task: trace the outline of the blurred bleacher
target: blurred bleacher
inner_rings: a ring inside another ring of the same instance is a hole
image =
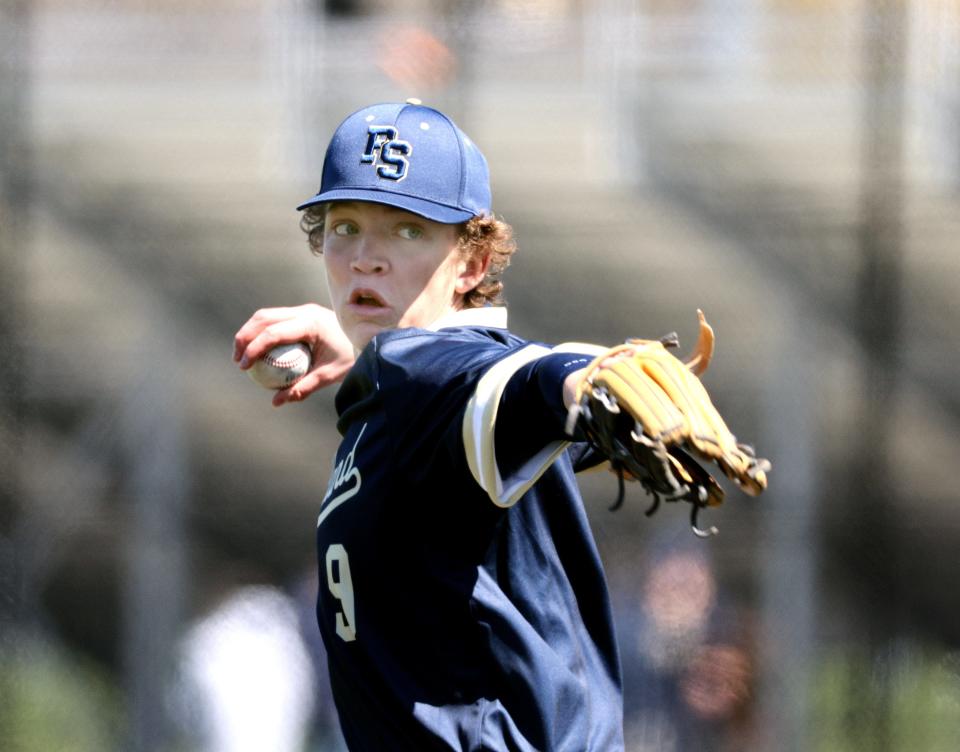
[[[22,262],[24,433],[20,484],[24,494],[9,535],[24,552],[24,577],[59,630],[103,658],[117,660],[123,628],[117,615],[136,527],[134,470],[157,460],[166,463],[147,488],[179,498],[175,516],[155,529],[183,533],[185,546],[164,552],[187,571],[181,607],[189,613],[232,561],[254,562],[278,582],[296,577],[312,557],[313,524],[337,440],[331,393],[280,410],[230,362],[233,333],[256,307],[326,300],[322,264],[307,251],[293,206],[316,189],[325,141],[343,115],[371,101],[416,96],[451,113],[485,151],[494,176],[495,210],[516,227],[520,249],[506,285],[513,329],[533,339],[609,342],[679,330],[682,345],[693,343],[697,308],[704,308],[718,335],[717,357],[706,381],[736,433],[770,452],[790,430],[782,421],[800,414],[810,476],[793,480],[809,505],[796,534],[810,548],[825,607],[871,576],[869,545],[856,532],[876,501],[856,494],[861,446],[872,441],[858,432],[871,367],[894,370],[886,428],[884,518],[896,531],[898,619],[957,646],[959,598],[946,570],[960,541],[960,506],[951,473],[960,451],[958,254],[960,219],[956,25],[936,23],[946,4],[912,12],[904,79],[902,166],[892,184],[902,191],[897,238],[899,326],[893,361],[877,364],[858,330],[864,188],[863,137],[868,126],[860,6],[847,2],[686,3],[566,2],[430,4],[385,4],[366,16],[326,16],[306,0],[150,3],[42,1],[33,6],[29,111],[33,196]],[[772,506],[789,526],[793,500],[776,486],[794,460],[775,454],[770,494],[757,502],[734,494],[711,519],[723,529],[713,546],[735,590],[759,592]],[[599,540],[614,569],[662,526],[684,526],[679,511],[645,520],[640,490],[620,516],[604,510],[616,483],[595,476],[584,481]],[[384,41],[414,25],[429,30],[457,56],[457,67],[439,87],[382,70]],[[863,605],[824,615],[823,631],[853,629],[872,618]],[[141,426],[152,425],[169,449],[158,453]]]

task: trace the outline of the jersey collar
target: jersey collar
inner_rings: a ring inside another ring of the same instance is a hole
[[[500,306],[486,306],[478,308],[471,308],[455,311],[442,317],[426,328],[432,331],[436,331],[441,329],[468,326],[480,326],[490,328],[507,328],[507,308]]]

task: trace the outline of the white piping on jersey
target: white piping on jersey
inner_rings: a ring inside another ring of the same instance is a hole
[[[365,422],[358,435],[356,442],[346,457],[337,464],[330,479],[324,500],[321,504],[321,510],[317,522],[317,528],[330,513],[338,506],[354,496],[359,492],[362,482],[361,474],[358,468],[354,467],[354,460],[357,447],[367,426]],[[334,497],[327,501],[331,493],[343,485],[347,480],[354,480],[354,484]]]
[[[505,486],[496,460],[495,443],[496,420],[502,395],[510,378],[523,366],[548,354],[565,352],[591,354],[599,354],[605,348],[581,343],[565,343],[551,349],[538,345],[529,345],[507,357],[489,369],[480,380],[467,405],[462,426],[462,433],[467,462],[474,479],[488,495],[493,503],[500,507],[510,507],[535,483],[571,442],[562,440],[549,443],[534,454],[513,476],[509,484]]]
[[[443,328],[448,328],[464,326],[482,326],[492,328],[507,328],[507,309],[502,306],[485,306],[483,307],[457,310],[445,315],[425,328],[431,331],[437,331]]]

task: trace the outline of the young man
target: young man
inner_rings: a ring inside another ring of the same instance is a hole
[[[320,572],[317,617],[329,660],[331,682],[345,738],[351,750],[591,750],[606,752],[623,748],[621,678],[605,577],[574,477],[576,471],[606,458],[566,433],[566,421],[585,367],[597,353],[589,346],[551,348],[522,340],[508,331],[499,278],[514,251],[509,226],[493,218],[487,165],[477,146],[442,113],[414,102],[369,106],[349,116],[337,129],[327,150],[320,191],[301,206],[311,246],[325,264],[332,311],[316,305],[260,310],[236,334],[234,357],[244,369],[276,344],[306,340],[313,350],[313,369],[303,380],[274,396],[274,404],[304,399],[318,389],[343,380],[335,398],[342,440],[319,512],[316,533]]]

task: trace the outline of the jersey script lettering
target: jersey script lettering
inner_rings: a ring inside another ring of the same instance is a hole
[[[321,506],[321,510],[317,523],[318,527],[335,508],[358,493],[362,482],[361,473],[354,465],[354,461],[357,447],[367,426],[365,423],[361,429],[353,446],[350,451],[336,466],[328,484],[327,491]]]

